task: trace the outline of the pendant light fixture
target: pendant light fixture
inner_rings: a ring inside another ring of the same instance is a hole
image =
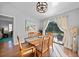
[[[36,4],[36,8],[37,12],[41,13],[45,13],[47,11],[48,7],[48,6],[47,2],[39,2]]]

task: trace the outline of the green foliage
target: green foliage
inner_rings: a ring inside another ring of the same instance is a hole
[[[47,26],[46,32],[52,32],[60,34],[64,34],[63,33],[59,28],[58,26],[55,22],[51,22],[48,24],[48,28]]]

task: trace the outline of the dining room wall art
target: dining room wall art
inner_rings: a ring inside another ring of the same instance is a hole
[[[34,24],[34,22],[26,20],[25,21],[25,31],[31,32],[36,31],[36,24]]]

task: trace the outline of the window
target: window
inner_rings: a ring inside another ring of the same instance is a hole
[[[12,31],[12,24],[9,24],[9,32]]]

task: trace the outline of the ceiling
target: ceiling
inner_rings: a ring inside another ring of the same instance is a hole
[[[38,13],[36,10],[36,3],[38,2],[0,2],[0,9],[3,8],[5,6],[10,6],[6,8],[10,8],[16,9],[18,11],[16,12],[21,12],[21,13],[34,19],[42,20],[51,16],[52,16],[63,13],[64,12],[66,12],[76,8],[79,8],[79,3],[77,2],[59,2],[58,5],[54,6],[52,4],[54,3],[50,2],[46,2],[48,3],[48,11],[45,13]],[[9,10],[9,11],[6,12],[9,12],[10,11],[10,9]],[[2,11],[4,9],[0,10]],[[12,12],[13,11],[11,11],[11,12]]]

